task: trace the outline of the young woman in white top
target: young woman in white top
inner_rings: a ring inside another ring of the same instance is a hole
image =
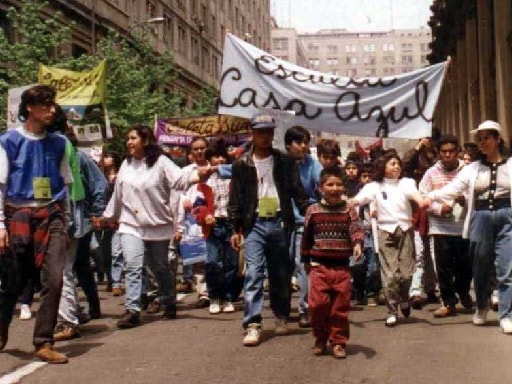
[[[171,192],[178,189],[183,190],[199,180],[197,172],[183,172],[178,166],[165,156],[155,142],[152,130],[148,126],[135,125],[128,132],[127,144],[128,154],[118,173],[114,192],[104,214],[104,218],[118,220],[122,248],[126,263],[126,298],[125,302],[126,312],[117,323],[118,328],[130,328],[140,324],[140,299],[142,287],[142,270],[144,262],[150,268],[158,281],[160,292],[160,303],[164,308],[163,319],[176,318],[176,305],[172,287],[173,279],[167,256],[170,241],[174,233],[174,221],[171,198]]]
[[[402,177],[402,162],[395,150],[388,150],[377,162],[374,181],[365,185],[359,193],[352,199],[351,204],[365,205],[375,201],[377,210],[378,236],[378,250],[381,272],[381,276],[388,309],[388,316],[384,325],[391,327],[396,325],[399,305],[404,318],[410,316],[409,292],[414,266],[414,235],[412,221],[412,209],[410,201],[415,201],[422,207],[424,203],[413,179]]]
[[[493,270],[496,266],[499,294],[499,313],[500,327],[505,334],[512,334],[512,252],[512,211],[511,207],[512,191],[512,159],[507,156],[499,123],[492,121],[484,121],[473,131],[479,151],[479,159],[465,166],[451,182],[441,189],[430,192],[427,196],[433,200],[453,199],[467,194],[467,204],[468,210],[463,229],[463,238],[469,238],[470,244],[469,250],[472,264],[477,309],[473,317],[473,324],[478,325],[485,325],[487,317]]]

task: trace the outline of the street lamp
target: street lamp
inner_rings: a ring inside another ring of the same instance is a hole
[[[164,22],[166,18],[162,17],[155,17],[153,18],[147,19],[134,24],[133,26],[129,27],[128,31],[128,35],[131,35],[133,31],[137,28],[142,27],[146,25],[155,24],[160,24]]]

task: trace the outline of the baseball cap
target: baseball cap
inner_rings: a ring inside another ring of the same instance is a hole
[[[274,128],[276,127],[275,121],[273,117],[269,115],[260,113],[254,115],[251,119],[251,128],[253,129]]]
[[[494,121],[490,120],[486,120],[479,125],[477,129],[473,130],[470,131],[470,133],[474,134],[480,131],[487,130],[494,130],[498,132],[499,133],[501,133],[501,128],[500,124]]]

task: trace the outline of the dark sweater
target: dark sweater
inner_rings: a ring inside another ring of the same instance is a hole
[[[353,252],[353,247],[359,242],[362,247],[364,240],[364,229],[358,217],[357,212],[353,209],[349,211],[344,205],[331,206],[321,203],[317,203],[308,208],[305,218],[304,229],[301,246],[301,261],[306,263],[313,262],[317,262],[326,265],[348,265],[349,259]]]

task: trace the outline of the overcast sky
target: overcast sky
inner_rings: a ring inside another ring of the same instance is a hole
[[[430,6],[433,0],[270,0],[272,14],[280,27],[292,27],[301,32],[315,32],[321,29],[345,28],[350,31],[379,31],[392,29],[415,28],[426,26],[430,16]]]

